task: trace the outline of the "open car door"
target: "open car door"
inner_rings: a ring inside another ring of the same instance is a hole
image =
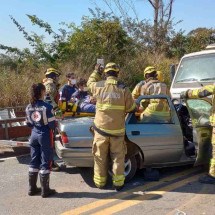
[[[195,146],[197,154],[195,165],[200,165],[208,163],[211,157],[211,143],[212,127],[210,126],[209,119],[211,112],[212,107],[211,102],[209,99],[187,99],[186,102],[187,107],[192,121],[193,129],[193,141],[195,144]]]

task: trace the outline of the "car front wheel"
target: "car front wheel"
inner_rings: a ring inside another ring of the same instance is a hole
[[[125,161],[125,182],[129,182],[134,176],[136,172],[137,168],[137,162],[135,156],[134,156],[130,158]]]

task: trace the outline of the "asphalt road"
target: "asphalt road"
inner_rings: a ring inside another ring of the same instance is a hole
[[[100,190],[94,187],[92,179],[92,168],[74,168],[76,167],[67,168],[60,172],[52,172],[50,182],[51,187],[56,189],[58,193],[54,197],[43,199],[39,195],[30,197],[27,195],[28,185],[28,176],[27,178],[29,157],[0,159],[0,215],[21,215],[32,214],[50,215],[61,214],[65,215],[74,214],[124,214],[128,215],[132,214],[157,215],[215,215],[215,185],[203,185],[198,182],[198,177],[204,173],[202,169],[189,166],[177,168],[165,168],[160,171],[161,177],[159,181],[152,182],[144,180],[142,172],[137,173],[134,179],[126,185],[126,186],[120,193],[112,189],[110,180],[105,190]]]

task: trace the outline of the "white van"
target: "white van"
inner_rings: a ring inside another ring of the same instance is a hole
[[[210,44],[212,45],[207,46],[205,50],[188,54],[182,57],[176,70],[173,78],[170,90],[171,96],[174,99],[179,99],[180,97],[180,93],[188,89],[200,88],[201,87],[209,84],[213,84],[215,81],[215,44]]]

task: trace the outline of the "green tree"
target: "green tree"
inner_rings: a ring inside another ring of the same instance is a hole
[[[215,29],[211,28],[210,29],[206,28],[196,28],[188,33],[187,38],[188,42],[186,48],[186,52],[188,53],[203,50],[201,49],[205,49],[206,46],[212,43],[215,43]]]

